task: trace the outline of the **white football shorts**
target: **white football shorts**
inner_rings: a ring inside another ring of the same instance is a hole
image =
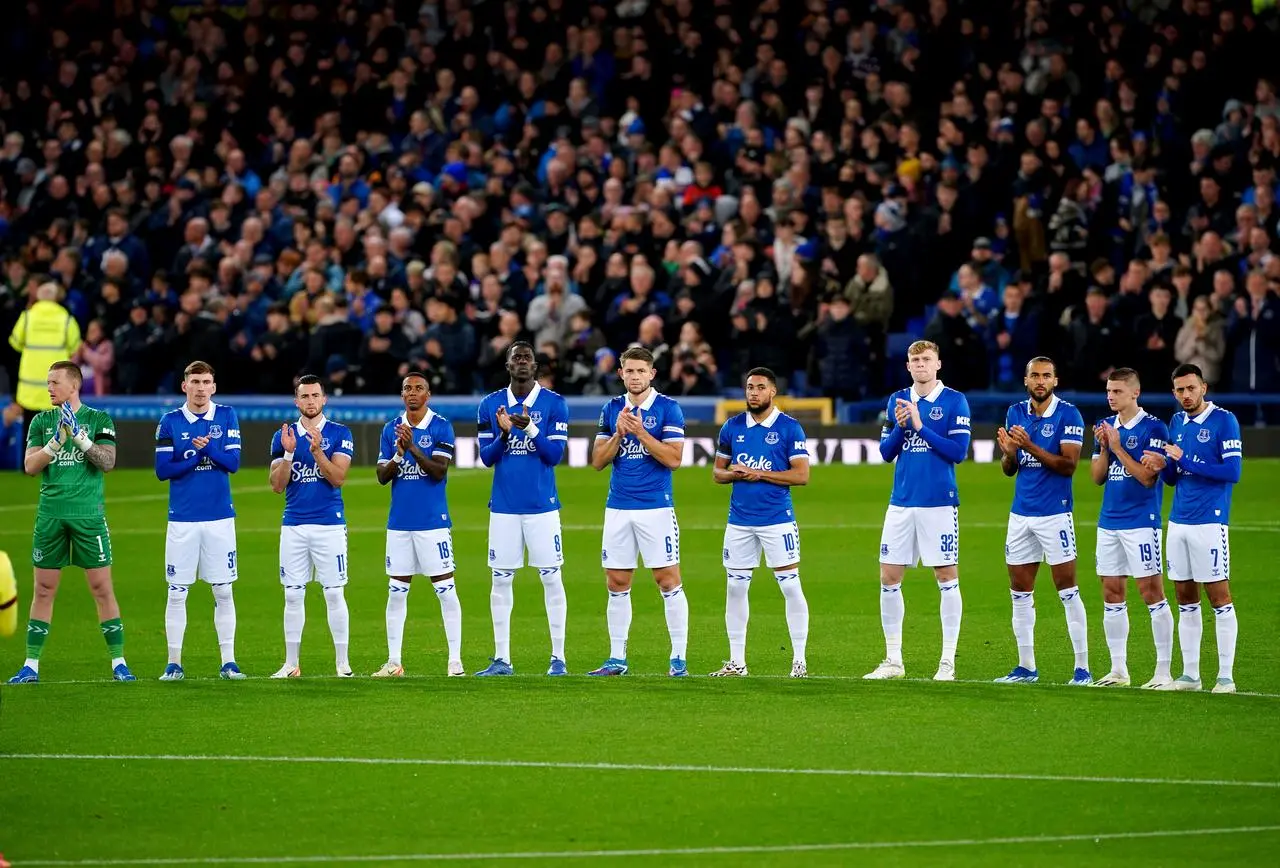
[[[288,525],[281,528],[279,559],[281,585],[302,586],[313,580],[326,589],[345,586],[347,582],[347,529],[345,525]]]
[[[1187,525],[1171,522],[1168,523],[1167,544],[1168,576],[1174,581],[1194,581],[1202,583],[1212,583],[1229,579],[1229,568],[1230,554],[1228,526],[1220,523]]]
[[[1096,538],[1096,571],[1099,576],[1115,576],[1145,578],[1162,574],[1161,533],[1160,528],[1108,529],[1098,528]]]
[[[881,540],[879,562],[884,564],[914,567],[918,564],[928,567],[955,566],[958,562],[959,535],[958,508],[954,506],[922,507],[906,507],[890,505],[886,512]]]
[[[449,528],[410,531],[402,530],[387,530],[386,543],[386,571],[388,576],[407,576],[422,575],[428,577],[442,576],[453,572],[455,568],[452,545],[451,532]]]
[[[168,522],[165,547],[166,579],[170,585],[189,586],[199,579],[211,584],[222,584],[237,581],[237,550],[234,517],[219,520],[196,522]]]
[[[637,569],[638,557],[643,558],[644,568],[655,569],[678,565],[680,561],[680,542],[679,529],[674,507],[661,507],[652,509],[626,510],[606,508],[603,530],[602,553],[602,564],[605,569],[632,570]]]
[[[552,568],[562,566],[564,561],[560,512],[556,510],[526,515],[490,513],[488,543],[489,541],[488,566],[492,569],[514,570],[524,566],[526,551],[528,556],[528,565],[537,568]]]
[[[736,570],[753,569],[758,566],[763,551],[766,566],[771,569],[800,563],[800,553],[798,526],[794,521],[765,526],[746,526],[730,524],[726,527],[723,544],[723,563],[726,568]]]
[[[1077,550],[1073,517],[1070,512],[1048,516],[1028,517],[1015,514],[1010,514],[1005,546],[1006,564],[1013,565],[1038,564],[1047,561],[1051,566],[1073,561],[1077,556]]]

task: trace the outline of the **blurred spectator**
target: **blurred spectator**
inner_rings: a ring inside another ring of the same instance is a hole
[[[676,357],[671,369],[671,378],[663,392],[674,397],[689,396],[712,396],[717,394],[716,384],[707,371],[697,360],[697,356],[691,352],[681,352]]]
[[[1256,270],[1249,273],[1245,282],[1246,294],[1236,299],[1227,324],[1227,345],[1232,361],[1230,388],[1236,392],[1254,394],[1274,394],[1280,391],[1280,296],[1269,287],[1267,277],[1263,272]],[[1252,408],[1241,407],[1241,424],[1252,424],[1255,415]],[[1268,422],[1280,421],[1280,415],[1269,411],[1265,416]]]
[[[1112,360],[1116,358],[1125,337],[1109,310],[1107,296],[1101,288],[1093,287],[1086,293],[1084,317],[1073,321],[1070,328],[1071,344],[1071,359],[1070,368],[1072,388],[1084,391],[1095,390],[1105,383],[1107,377],[1116,366]]]
[[[847,400],[860,400],[865,394],[867,369],[869,358],[867,333],[852,316],[852,309],[847,296],[837,295],[831,300],[826,316],[819,321],[814,350],[823,394]]]
[[[491,391],[502,387],[510,382],[510,376],[506,369],[506,354],[511,344],[522,336],[522,328],[519,316],[514,311],[504,310],[497,315],[497,333],[482,344],[478,362],[478,372],[482,381],[482,390]]]
[[[1168,377],[1176,364],[1175,350],[1178,337],[1183,327],[1183,320],[1172,312],[1172,293],[1168,287],[1158,284],[1152,287],[1148,295],[1149,311],[1139,316],[1134,327],[1136,354],[1135,367],[1142,383],[1157,383]]]
[[[566,395],[581,394],[592,378],[596,363],[596,355],[606,344],[604,333],[592,325],[591,311],[583,308],[569,317],[568,330],[563,341],[561,351],[561,388]]]
[[[111,381],[114,364],[114,346],[108,338],[104,323],[100,320],[93,320],[89,324],[84,337],[84,341],[70,359],[80,367],[83,379],[81,394],[99,396],[111,393]]]
[[[143,300],[136,300],[130,308],[127,322],[116,329],[113,335],[113,355],[115,366],[113,374],[113,383],[117,392],[125,394],[139,394],[154,393],[159,381],[154,367],[160,360],[159,345],[164,335],[162,329],[149,319],[149,311]]]
[[[256,384],[258,391],[269,394],[278,394],[286,392],[291,388],[295,377],[302,373],[308,357],[308,349],[305,336],[294,324],[289,316],[287,307],[282,304],[274,304],[267,311],[267,331],[258,338],[250,353],[250,357],[256,364]]]
[[[9,346],[20,355],[17,379],[16,400],[24,408],[24,428],[28,428],[36,414],[52,406],[46,386],[49,367],[56,362],[70,359],[81,344],[80,328],[69,312],[59,302],[60,288],[52,282],[39,285],[34,291],[33,304],[20,314],[8,338]]]
[[[24,468],[25,442],[23,423],[23,408],[15,402],[9,402],[0,413],[0,470],[20,471]]]
[[[552,256],[548,260],[542,294],[535,297],[529,304],[525,324],[527,329],[535,334],[535,344],[550,342],[560,346],[568,329],[570,320],[574,315],[587,309],[587,304],[581,295],[568,292],[567,260],[562,256]]]
[[[979,332],[985,330],[990,317],[999,310],[1000,300],[995,289],[983,282],[978,269],[974,264],[964,264],[957,270],[957,285],[965,315],[972,327]]]
[[[1023,383],[1027,363],[1040,352],[1040,330],[1038,314],[1026,307],[1026,289],[1019,283],[1010,283],[1005,287],[1003,307],[990,319],[987,328],[987,346],[992,368],[991,387],[1001,391],[1019,391],[1024,388]]]
[[[360,354],[360,378],[363,384],[363,391],[372,394],[390,394],[395,392],[400,381],[408,372],[411,344],[408,336],[396,323],[394,310],[389,305],[382,305],[375,311],[373,330],[365,335]]]
[[[855,321],[870,333],[882,335],[886,333],[894,305],[894,291],[887,272],[874,254],[865,254],[857,258],[855,276],[844,286],[844,294],[850,303]]]
[[[1222,317],[1215,312],[1208,297],[1202,296],[1192,301],[1191,312],[1177,335],[1175,347],[1175,359],[1180,364],[1193,364],[1200,367],[1207,382],[1215,386],[1219,383],[1222,363],[1226,350],[1225,323]],[[1162,384],[1167,373],[1156,376],[1155,382]]]
[[[964,312],[964,306],[958,290],[946,290],[938,301],[934,316],[926,326],[923,337],[939,346],[939,356],[943,363],[945,381],[953,388],[963,392],[987,388],[988,381],[987,353],[981,334],[974,330]]]
[[[423,355],[431,368],[448,372],[445,388],[446,393],[470,393],[472,389],[470,379],[476,356],[476,339],[474,329],[453,306],[438,298],[431,298],[427,304],[428,325],[423,346]]]
[[[336,356],[350,361],[358,359],[364,333],[350,320],[350,311],[345,296],[333,296],[326,293],[319,296],[313,306],[316,318],[314,331],[310,335],[307,365],[309,371],[323,370],[328,362]]]

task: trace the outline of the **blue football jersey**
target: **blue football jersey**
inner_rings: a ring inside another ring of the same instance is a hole
[[[674,506],[672,471],[648,454],[639,439],[628,434],[622,440],[613,462],[606,507],[616,509],[640,510]],[[659,441],[676,442],[685,440],[683,412],[676,401],[651,389],[648,398],[638,406],[644,428]],[[628,412],[636,412],[637,406],[629,404],[628,395],[622,395],[608,400],[601,412],[596,439],[609,439],[615,433],[617,417],[626,408]]]
[[[955,467],[967,455],[971,434],[971,422],[969,405],[964,395],[938,382],[928,395],[919,396],[912,386],[893,393],[888,400],[886,422],[881,434],[881,456],[888,462],[896,459],[890,505],[902,507],[930,507],[955,506],[959,504]],[[900,427],[895,422],[898,399],[917,401],[922,424],[922,431]],[[952,454],[944,457],[933,444],[948,440],[954,446],[942,448]]]
[[[1021,448],[1018,452],[1019,469],[1015,479],[1015,489],[1011,512],[1019,516],[1034,517],[1054,515],[1071,512],[1073,508],[1072,478],[1054,472],[1044,467],[1039,460]],[[1072,444],[1083,447],[1084,425],[1082,416],[1076,407],[1054,395],[1042,417],[1032,412],[1030,399],[1011,405],[1006,416],[1006,430],[1018,425],[1025,429],[1032,442],[1050,454],[1061,454],[1061,446]]]
[[[168,519],[175,522],[200,522],[220,520],[234,517],[229,475],[240,468],[241,435],[237,415],[230,406],[211,403],[207,411],[198,416],[192,414],[186,405],[165,414],[156,428],[156,474],[170,481]],[[193,441],[201,437],[210,438],[201,454],[194,448]],[[180,469],[172,466],[185,465]]]
[[[290,477],[285,490],[285,506],[282,524],[286,526],[307,525],[344,525],[344,508],[341,489],[334,486],[320,474],[310,450],[310,439],[300,420],[294,425],[297,443],[292,461]],[[320,416],[317,427],[321,438],[321,449],[331,461],[335,455],[352,456],[354,451],[353,435],[348,427]],[[280,432],[276,430],[271,445],[271,462],[284,457]]]
[[[1143,528],[1160,528],[1162,520],[1162,486],[1159,480],[1149,488],[1135,480],[1113,452],[1109,459],[1107,480],[1104,486],[1102,507],[1097,526],[1109,530],[1123,530]],[[1118,431],[1121,448],[1139,464],[1145,451],[1154,451],[1163,454],[1163,448],[1168,439],[1168,429],[1162,421],[1141,410],[1126,424],[1120,423],[1117,415],[1103,420]],[[1101,453],[1095,442],[1094,457]]]
[[[452,527],[446,497],[447,476],[438,482],[422,471],[415,459],[406,450],[399,474],[391,480],[391,498],[387,526],[388,530],[413,531],[430,530]],[[418,448],[429,457],[442,457],[452,461],[454,457],[454,429],[449,420],[428,408],[422,420],[412,427],[414,440]],[[378,463],[384,464],[392,460],[396,452],[396,426],[410,423],[402,414],[385,423],[381,436]]]
[[[1203,410],[1196,417],[1189,417],[1185,411],[1178,412],[1173,418],[1169,430],[1170,441],[1182,448],[1184,454],[1181,460],[1170,463],[1164,478],[1175,485],[1170,521],[1187,525],[1229,523],[1232,487],[1239,476],[1242,459],[1242,440],[1240,426],[1234,414],[1208,402]]]
[[[747,412],[736,415],[725,422],[719,434],[716,457],[728,459],[731,464],[741,464],[756,470],[775,471],[788,470],[795,459],[809,459],[807,437],[799,421],[775,408],[759,423]],[[732,485],[728,520],[730,524],[745,526],[767,526],[795,521],[790,487],[762,481],[734,481]]]
[[[477,435],[482,462],[494,470],[489,508],[492,513],[525,515],[549,512],[560,508],[554,469],[560,462],[568,441],[568,409],[564,397],[536,383],[522,402],[508,388],[493,392],[482,399],[478,408]],[[503,435],[497,420],[497,409],[504,406],[509,414],[528,415],[536,433],[531,437],[528,431],[513,427],[509,435]]]

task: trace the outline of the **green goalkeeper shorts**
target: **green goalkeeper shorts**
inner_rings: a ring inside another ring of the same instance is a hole
[[[57,569],[72,565],[87,569],[106,567],[112,565],[112,551],[110,537],[105,517],[65,518],[38,516],[35,522],[32,547],[32,563],[36,568]]]

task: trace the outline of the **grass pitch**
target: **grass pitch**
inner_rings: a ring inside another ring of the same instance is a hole
[[[993,465],[961,466],[963,619],[955,684],[862,682],[881,657],[876,554],[891,470],[886,467],[815,467],[812,485],[795,493],[803,543],[802,577],[812,612],[808,681],[791,681],[782,599],[768,571],[755,576],[747,680],[666,679],[666,633],[658,591],[638,576],[628,677],[600,681],[580,676],[607,656],[603,578],[596,559],[607,476],[587,470],[561,470],[567,561],[569,679],[543,677],[549,653],[539,582],[528,569],[517,577],[512,680],[447,679],[438,605],[421,580],[411,595],[403,681],[336,680],[321,594],[310,592],[300,681],[268,681],[283,655],[277,544],[282,501],[268,492],[265,468],[245,468],[235,479],[240,557],[238,659],[252,681],[220,682],[208,590],[198,586],[190,599],[184,682],[163,685],[165,488],[146,471],[117,471],[108,478],[108,510],[129,661],[140,683],[112,684],[91,600],[75,570],[66,574],[37,686],[0,687],[0,848],[15,865],[450,863],[705,865],[992,864],[1274,864],[1280,854],[1280,604],[1272,576],[1280,555],[1280,462],[1250,460],[1235,500],[1233,583],[1241,627],[1235,678],[1246,696],[990,685],[1015,662],[1002,544],[1012,485]],[[693,673],[715,670],[726,654],[720,550],[728,493],[702,467],[676,473]],[[349,485],[351,656],[358,673],[370,673],[385,659],[383,533],[388,492],[375,485],[372,468],[357,468]],[[492,649],[485,561],[487,473],[457,471],[449,478],[468,671],[481,669]],[[932,676],[940,644],[936,587],[927,571],[915,570],[906,581],[905,665],[912,679]],[[1108,669],[1090,532],[1101,494],[1082,473],[1076,483],[1082,589],[1089,609],[1093,673]],[[8,475],[0,481],[0,544],[19,566],[28,563],[36,481]],[[1060,603],[1042,571],[1037,634],[1041,678],[1058,683],[1070,678],[1072,660]],[[1150,677],[1153,661],[1148,618],[1135,589],[1131,594],[1130,668],[1136,684]],[[0,676],[16,671],[24,654],[20,636],[0,647]],[[1213,617],[1206,605],[1203,675],[1216,675]]]

